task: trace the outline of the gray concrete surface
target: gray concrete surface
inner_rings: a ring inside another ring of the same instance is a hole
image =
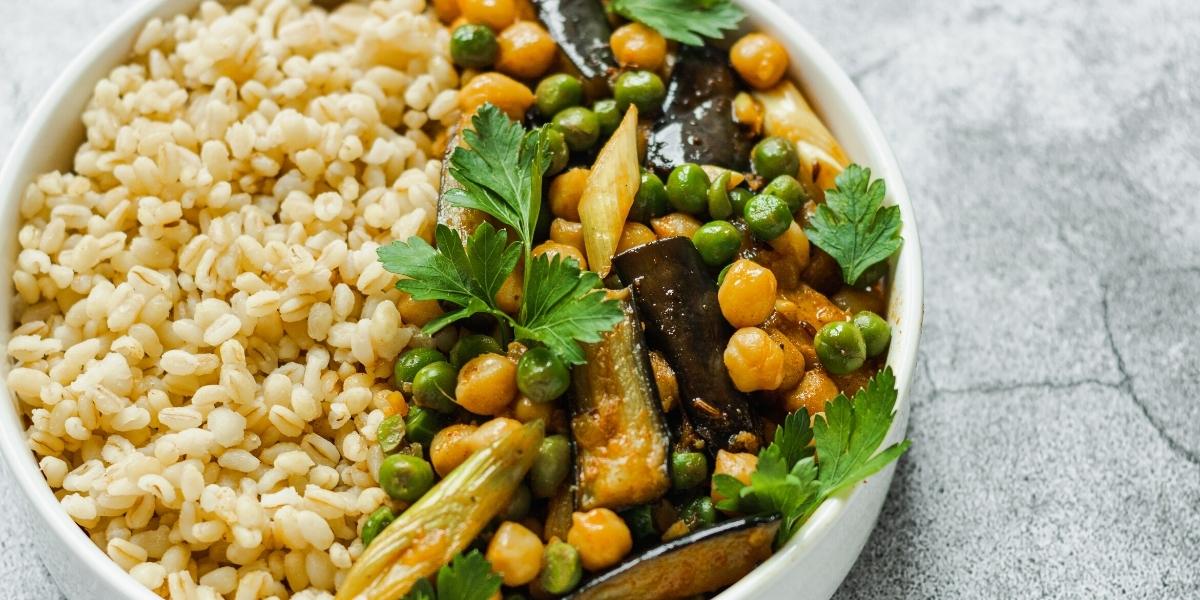
[[[925,254],[927,316],[910,430],[915,447],[902,462],[878,527],[837,598],[1200,598],[1200,185],[1200,3],[1188,0],[1086,1],[783,0],[785,5],[829,48],[862,89],[898,155],[917,209]],[[4,0],[0,9],[0,157],[6,153],[19,126],[60,68],[127,3],[116,0]],[[16,511],[6,473],[0,473],[0,584],[10,598],[57,598],[30,546],[31,532]]]

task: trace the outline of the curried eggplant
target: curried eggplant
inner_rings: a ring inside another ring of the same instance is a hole
[[[651,502],[663,496],[670,488],[669,460],[670,437],[658,394],[640,324],[628,288],[621,303],[625,316],[600,342],[586,345],[587,362],[573,370],[574,391],[571,407],[571,425],[576,451],[576,507],[584,511],[602,507],[614,509]]]
[[[634,598],[641,600],[667,600],[690,597],[715,591],[732,584],[747,574],[771,555],[773,542],[781,522],[778,516],[759,516],[732,520],[684,536],[651,549],[592,579],[571,596],[570,600],[616,600]]]
[[[448,190],[463,187],[450,173],[450,159],[454,151],[462,142],[462,131],[470,125],[470,115],[464,115],[448,134],[446,148],[444,153],[440,178],[440,193],[437,208],[437,222],[442,225],[446,225],[464,239],[472,233],[479,224],[487,220],[487,215],[480,210],[455,206],[441,199]]]
[[[680,58],[673,68],[662,115],[655,124],[647,144],[647,165],[663,174],[681,163],[713,165],[739,171],[748,171],[751,139],[747,131],[732,120],[732,105],[738,91],[737,78],[728,64],[725,53],[714,48],[685,46],[679,51]]]
[[[755,452],[760,445],[759,428],[746,396],[734,387],[723,362],[723,350],[733,332],[719,310],[716,285],[691,241],[683,237],[672,237],[655,241],[623,252],[614,258],[615,270],[624,283],[631,286],[641,315],[646,322],[646,333],[651,343],[662,352],[679,376],[680,397],[690,423],[705,442],[710,453],[722,450]]]
[[[539,17],[553,39],[583,77],[591,82],[605,82],[618,70],[609,42],[612,30],[600,0],[535,0]]]

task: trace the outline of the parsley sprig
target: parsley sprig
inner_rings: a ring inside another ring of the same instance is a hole
[[[811,241],[835,259],[841,267],[845,283],[852,284],[869,268],[891,256],[901,246],[902,240],[899,234],[901,223],[900,209],[895,206],[881,206],[887,190],[884,180],[871,181],[871,171],[853,163],[837,176],[834,189],[826,191],[825,203],[818,206],[805,231]]]
[[[473,129],[463,133],[467,145],[456,148],[450,158],[450,174],[464,187],[447,190],[442,200],[456,206],[480,210],[515,232],[518,239],[510,244],[507,231],[482,222],[464,241],[450,228],[439,224],[435,230],[436,247],[416,236],[381,247],[376,252],[385,269],[403,277],[395,286],[418,300],[437,300],[459,307],[424,325],[429,334],[457,321],[479,314],[490,314],[519,338],[542,342],[568,364],[581,364],[586,358],[579,343],[595,342],[623,317],[619,306],[600,291],[601,281],[595,273],[581,270],[574,259],[531,254],[541,205],[542,176],[546,167],[546,143],[540,128],[528,132],[491,104],[485,104],[472,119]],[[494,297],[522,258],[526,266],[521,307],[516,319],[499,308]]]
[[[477,549],[469,553],[456,555],[449,564],[441,567],[436,576],[436,592],[428,580],[422,580],[405,596],[403,600],[488,600],[501,588],[502,578],[493,572],[490,564]]]
[[[826,499],[880,471],[906,451],[912,442],[906,440],[877,452],[892,424],[897,393],[893,372],[887,367],[870,380],[867,385],[856,393],[852,401],[842,394],[826,404],[825,413],[811,420],[805,408],[790,414],[777,429],[774,441],[758,455],[758,465],[748,486],[730,475],[721,474],[714,476],[714,484],[723,499],[717,504],[720,509],[746,514],[781,514],[784,520],[776,542],[781,545],[791,538]]]
[[[656,30],[665,37],[687,45],[700,46],[705,42],[702,37],[721,38],[726,30],[734,30],[745,16],[743,11],[729,0],[614,0],[608,5],[612,10],[624,17],[641,23]]]

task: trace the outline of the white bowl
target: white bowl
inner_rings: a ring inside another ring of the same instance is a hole
[[[769,0],[738,0],[749,15],[747,26],[768,33],[784,43],[791,55],[791,77],[800,84],[806,96],[853,159],[887,181],[889,202],[900,205],[905,246],[894,260],[889,316],[894,331],[888,357],[899,387],[898,413],[885,445],[904,439],[909,411],[908,391],[915,364],[923,310],[921,261],[915,218],[898,166],[876,122],[855,86],[829,55],[800,25]],[[5,259],[0,261],[0,339],[6,345],[12,319],[12,266],[15,262],[19,201],[25,186],[39,174],[53,169],[68,170],[84,132],[79,119],[96,83],[127,58],[140,28],[152,17],[169,17],[194,10],[200,0],[145,0],[113,23],[65,70],[38,105],[16,141],[0,175],[0,217],[9,225]],[[825,600],[831,596],[854,563],[876,521],[893,474],[894,466],[824,504],[786,547],[719,597],[723,600],[759,598],[799,598]],[[32,507],[27,513],[44,532],[34,537],[47,568],[66,596],[73,599],[116,598],[157,598],[116,565],[77,526],[56,501],[26,443],[20,412],[6,388],[0,402],[0,452]],[[6,376],[10,364],[3,360],[0,368]]]

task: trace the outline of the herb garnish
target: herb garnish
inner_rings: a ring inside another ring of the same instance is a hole
[[[826,499],[878,472],[905,452],[911,443],[908,439],[876,453],[891,426],[897,394],[895,379],[890,367],[886,367],[857,392],[852,401],[842,394],[826,404],[824,413],[811,421],[806,408],[789,414],[782,425],[777,427],[774,441],[759,453],[757,470],[751,475],[751,485],[746,485],[732,476],[722,474],[714,476],[714,484],[723,499],[717,504],[720,509],[747,514],[782,514],[784,521],[777,538],[778,546],[789,540]]]
[[[862,274],[874,265],[888,258],[901,247],[902,239],[899,234],[901,223],[900,209],[895,206],[881,206],[886,193],[886,183],[882,180],[871,181],[871,171],[853,163],[837,176],[834,189],[826,191],[825,203],[818,206],[805,231],[810,241],[832,256],[840,264],[844,281],[853,285]]]
[[[404,598],[404,600],[488,600],[501,588],[502,578],[493,572],[490,564],[477,549],[469,553],[456,555],[449,564],[441,567],[437,574],[436,593],[428,580],[421,579]]]
[[[729,0],[613,0],[608,7],[625,18],[641,23],[656,30],[666,38],[688,45],[701,46],[704,42],[702,37],[721,38],[726,30],[734,30],[745,16],[743,11]]]
[[[527,132],[520,124],[512,122],[495,106],[485,103],[472,119],[473,129],[462,133],[468,145],[456,148],[450,159],[450,174],[464,187],[445,191],[442,200],[456,206],[481,210],[513,230],[519,239],[509,244],[508,233],[483,222],[464,242],[452,229],[439,224],[435,231],[436,248],[417,236],[378,248],[377,254],[385,269],[404,277],[395,286],[418,300],[438,300],[460,307],[424,325],[429,334],[457,321],[480,313],[492,315],[505,327],[514,330],[517,337],[543,343],[568,364],[581,364],[585,358],[579,343],[599,342],[600,336],[623,318],[618,303],[606,299],[600,289],[601,279],[594,273],[581,270],[574,259],[531,255],[535,228],[541,207],[542,176],[546,166],[546,144],[541,127]],[[522,257],[526,264],[521,307],[516,319],[499,309],[494,297]]]

